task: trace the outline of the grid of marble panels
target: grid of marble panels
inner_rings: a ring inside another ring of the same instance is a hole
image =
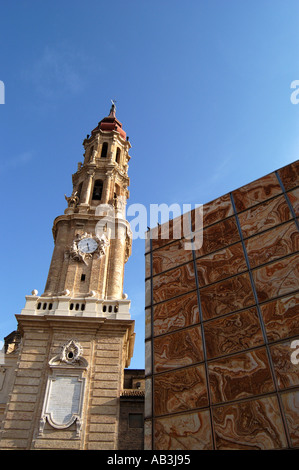
[[[299,193],[299,163],[298,161],[203,206],[203,246],[198,250],[184,250],[184,240],[173,240],[170,234],[168,239],[152,239],[146,243],[146,408],[145,445],[147,449],[161,450],[224,449],[279,449],[299,447],[299,366],[291,363],[291,342],[299,338]],[[193,212],[190,218],[193,224]]]

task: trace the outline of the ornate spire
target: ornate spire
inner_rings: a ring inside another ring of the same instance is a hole
[[[115,118],[116,116],[116,105],[115,107],[116,100],[111,100],[112,105],[110,111],[109,117],[111,117]]]

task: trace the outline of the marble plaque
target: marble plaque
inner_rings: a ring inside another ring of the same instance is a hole
[[[78,415],[80,412],[80,402],[82,383],[78,376],[69,377],[65,376],[57,376],[51,383],[47,408],[46,412],[50,414],[52,422],[58,425],[67,425],[72,419],[74,415]]]
[[[80,374],[67,374],[63,375],[59,374],[53,374],[53,376],[49,378],[47,390],[45,399],[44,410],[42,414],[40,425],[40,434],[42,434],[46,420],[48,421],[51,426],[57,429],[63,429],[68,427],[76,421],[77,427],[77,438],[80,433],[82,405],[85,379]]]

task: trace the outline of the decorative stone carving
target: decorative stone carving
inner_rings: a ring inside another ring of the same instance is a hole
[[[70,294],[70,290],[68,289],[63,290],[65,291],[58,292],[58,295],[61,296],[69,296]]]
[[[125,218],[126,199],[125,198],[124,196],[115,196],[113,200],[113,205],[115,209],[116,215],[116,217]]]
[[[99,247],[100,257],[105,255],[106,249],[109,245],[110,243],[106,235],[103,233],[99,239]]]
[[[106,249],[110,243],[107,237],[104,233],[99,237],[93,235],[86,232],[82,235],[77,235],[72,244],[71,249],[67,253],[72,259],[77,261],[81,261],[87,264],[86,260],[91,259],[94,254],[98,257],[101,257],[105,255]],[[96,242],[96,248],[91,251],[86,251],[80,248],[80,242],[85,239],[90,239]]]
[[[70,340],[70,341],[63,345],[62,350],[60,355],[61,361],[72,364],[77,361],[79,360],[83,353],[83,350],[81,346],[78,342],[74,340]]]
[[[91,290],[87,295],[86,293],[86,297],[95,297],[96,296],[96,292],[93,290]]]
[[[46,422],[52,427],[58,429],[64,429],[76,422],[76,429],[75,438],[80,438],[82,423],[82,410],[85,384],[84,371],[88,366],[87,361],[82,357],[83,351],[82,347],[77,340],[71,339],[63,345],[59,354],[51,359],[49,363],[52,373],[49,377],[48,380],[42,413],[40,420],[39,431],[39,436],[42,436]]]
[[[42,436],[46,422],[47,421],[54,428],[59,429],[63,429],[67,428],[76,422],[76,432],[75,437],[80,439],[80,435],[82,426],[82,417],[81,419],[83,396],[84,392],[85,380],[80,374],[69,375],[59,374],[55,372],[48,380],[43,413],[40,420],[39,435]]]
[[[72,339],[62,345],[60,353],[52,358],[49,362],[50,367],[59,367],[65,364],[68,365],[74,365],[82,367],[87,369],[87,361],[83,357],[83,349],[79,342],[74,339]]]
[[[78,191],[75,190],[71,193],[73,194],[69,197],[66,196],[66,194],[65,194],[65,198],[68,204],[68,207],[72,207],[75,208],[78,204],[79,202]]]

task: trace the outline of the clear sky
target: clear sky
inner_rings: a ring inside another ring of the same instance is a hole
[[[0,5],[0,80],[5,84],[5,104],[0,104],[1,245],[1,272],[0,335],[1,339],[17,327],[14,315],[24,307],[26,297],[34,288],[43,293],[53,249],[52,225],[54,218],[63,213],[66,206],[64,194],[70,195],[72,190],[71,176],[77,169],[77,163],[82,160],[84,138],[110,110],[111,99],[117,100],[117,114],[132,144],[129,174],[131,180],[129,204],[188,204],[205,203],[298,159],[299,149],[299,105],[291,102],[291,83],[299,78],[299,0],[115,0],[111,2],[100,0],[17,0],[8,2],[1,0]],[[144,368],[144,239],[133,242],[133,253],[125,269],[125,290],[132,302],[131,313],[136,322],[136,346],[131,368]]]

